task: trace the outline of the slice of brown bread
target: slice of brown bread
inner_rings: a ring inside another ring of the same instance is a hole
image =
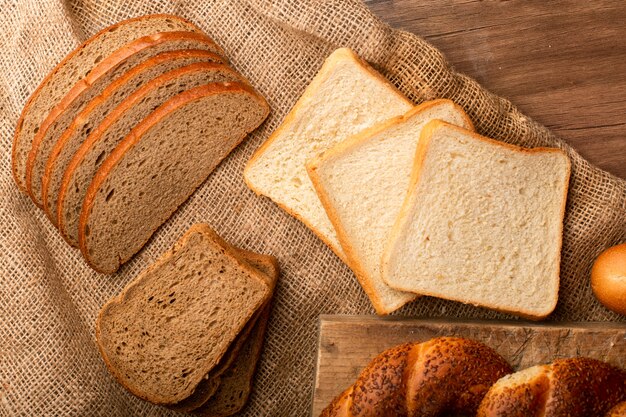
[[[79,244],[86,261],[98,272],[112,273],[135,254],[151,236],[194,191],[229,153],[252,131],[264,121],[270,111],[267,103],[250,86],[243,83],[213,83],[186,91],[166,102],[135,127],[102,164],[89,187],[84,201],[79,223]]]
[[[207,417],[229,416],[237,413],[243,409],[251,392],[257,363],[261,353],[271,307],[269,303],[264,308],[252,331],[241,350],[231,365],[220,377],[220,382],[215,393],[200,407],[193,411],[194,414]]]
[[[260,318],[267,321],[270,299],[250,320],[231,345],[219,364],[200,382],[191,396],[179,403],[167,407],[179,411],[191,411],[200,407],[213,397],[221,383],[222,374],[232,374],[231,368],[237,366],[235,361],[240,362],[240,353],[251,344],[263,344],[263,331],[259,339],[257,327],[266,325],[259,323]],[[279,273],[279,268],[276,258],[247,251],[233,247],[237,251],[241,258],[253,267],[263,273],[267,284],[273,292]],[[224,381],[228,384],[232,377]],[[240,367],[241,370],[247,370],[247,367]]]
[[[224,63],[223,57],[208,51],[199,49],[189,49],[164,52],[146,60],[116,79],[98,96],[91,100],[72,122],[55,143],[48,157],[42,181],[42,198],[44,210],[53,223],[57,225],[57,197],[63,175],[73,156],[92,130],[126,98],[151,80],[166,72],[197,62],[209,62]]]
[[[104,361],[115,378],[134,395],[157,404],[174,404],[190,396],[198,384],[221,360],[229,346],[255,312],[269,299],[271,291],[262,274],[241,260],[237,252],[205,224],[199,224],[192,227],[175,245],[173,249],[165,254],[153,265],[144,271],[117,296],[107,303],[100,312],[96,325],[96,339]]]
[[[189,49],[204,49],[214,53],[221,53],[221,49],[211,40],[202,34],[191,32],[165,32],[142,37],[121,48],[100,62],[64,96],[50,112],[43,122],[33,140],[26,164],[26,185],[28,193],[38,206],[42,205],[42,194],[41,189],[43,172],[50,152],[56,141],[86,104],[105,89],[112,81],[140,63],[153,56],[166,51]]]
[[[101,60],[131,41],[140,37],[159,32],[178,31],[188,31],[201,33],[200,29],[191,23],[178,17],[169,15],[152,15],[130,19],[104,29],[78,47],[64,58],[44,79],[30,96],[22,111],[15,130],[12,153],[12,172],[16,182],[21,190],[26,192],[26,161],[34,138],[40,126],[50,111],[68,91],[94,67]]]
[[[137,124],[163,103],[182,92],[211,82],[234,81],[242,80],[239,74],[226,65],[213,63],[198,63],[171,71],[152,80],[133,93],[107,115],[81,145],[72,157],[64,174],[61,187],[57,196],[57,224],[62,234],[71,245],[78,246],[78,223],[83,201],[90,183],[101,165],[115,148]]]

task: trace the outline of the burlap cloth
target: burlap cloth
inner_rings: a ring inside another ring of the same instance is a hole
[[[598,305],[587,282],[592,261],[604,247],[626,240],[626,183],[592,166],[543,127],[523,116],[507,101],[490,94],[472,80],[453,71],[438,51],[414,35],[390,29],[358,1],[312,1],[285,0],[274,3],[261,0],[235,0],[158,2],[29,0],[4,0],[0,8],[0,128],[2,144],[0,155],[0,219],[0,415],[47,416],[93,416],[174,415],[168,411],[138,400],[121,388],[108,374],[94,345],[94,321],[101,305],[169,247],[193,222],[208,222],[229,241],[244,248],[278,256],[282,270],[267,338],[247,416],[305,416],[310,410],[313,380],[318,316],[323,313],[374,314],[371,305],[348,268],[307,229],[268,200],[254,195],[243,183],[242,170],[249,157],[282,120],[331,51],[346,45],[371,62],[415,102],[444,96],[457,101],[469,112],[480,133],[524,146],[557,146],[567,151],[573,164],[564,235],[560,299],[551,320],[604,321],[624,320]],[[143,251],[113,276],[98,275],[85,265],[78,251],[69,248],[38,208],[18,192],[10,173],[10,151],[14,126],[24,102],[48,71],[79,43],[102,28],[127,18],[150,13],[174,13],[194,21],[223,46],[234,64],[264,94],[273,109],[268,121],[227,159],[208,180],[159,231]],[[482,309],[423,297],[398,313],[409,316],[487,318],[509,317]]]

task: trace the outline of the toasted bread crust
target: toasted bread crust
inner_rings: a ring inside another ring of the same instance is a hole
[[[126,152],[132,149],[141,139],[143,134],[160,122],[161,119],[179,108],[204,97],[221,94],[246,93],[255,98],[265,110],[265,115],[269,114],[269,107],[264,98],[257,94],[253,88],[245,83],[227,82],[229,83],[213,83],[194,88],[186,91],[167,101],[137,125],[133,129],[117,146],[101,166],[92,181],[88,189],[84,200],[79,222],[79,246],[87,263],[96,271],[104,273],[111,273],[115,271],[105,271],[99,268],[91,258],[85,238],[85,231],[93,205],[96,196],[100,187],[109,174],[117,165]],[[153,230],[145,241],[147,241],[154,232]],[[125,259],[119,262],[118,266],[126,261]]]
[[[188,50],[179,50],[164,52],[157,55],[141,63],[113,81],[100,95],[91,100],[83,110],[77,115],[72,123],[59,138],[56,142],[47,161],[42,180],[42,197],[43,207],[47,216],[54,225],[58,224],[57,216],[53,216],[49,209],[48,205],[50,180],[58,158],[69,140],[75,131],[84,119],[88,118],[92,111],[108,99],[120,88],[137,75],[153,66],[170,60],[183,59],[191,57],[206,58],[209,62],[224,63],[224,58],[207,50],[197,49],[192,49]]]
[[[37,206],[42,207],[39,201],[40,196],[34,196],[32,188],[32,180],[33,168],[43,139],[48,129],[70,104],[102,77],[115,68],[122,62],[141,51],[167,42],[181,40],[195,40],[209,45],[222,55],[224,51],[204,34],[192,32],[160,32],[140,38],[121,48],[95,66],[88,76],[79,81],[50,112],[42,124],[33,141],[26,165],[26,186],[28,193]]]
[[[42,89],[56,74],[62,67],[83,49],[86,45],[98,40],[105,34],[123,25],[140,20],[147,20],[155,18],[167,18],[181,21],[189,25],[191,29],[199,33],[203,33],[201,29],[190,21],[177,16],[166,14],[154,14],[128,19],[103,29],[84,42],[64,58],[40,83],[36,89],[32,92],[23,108],[17,123],[13,139],[12,156],[12,173],[18,187],[22,192],[27,193],[26,185],[17,174],[16,155],[17,157],[17,145],[19,141],[24,119],[30,107],[30,105],[39,95]]]
[[[393,84],[379,73],[352,51],[346,48],[340,48],[328,57],[317,74],[280,125],[261,146],[257,149],[244,168],[244,180],[247,186],[258,195],[264,195],[249,179],[249,172],[259,159],[295,118],[301,107],[315,92],[322,83],[326,80],[335,64],[337,62],[343,59],[348,59],[358,63],[361,68],[365,70],[371,75],[382,82],[392,91],[408,103],[412,105],[414,104],[400,92],[397,89]],[[283,210],[303,223],[327,245],[344,263],[349,262],[341,247],[336,247],[318,230],[308,221],[299,214],[293,211],[280,202],[268,197]]]

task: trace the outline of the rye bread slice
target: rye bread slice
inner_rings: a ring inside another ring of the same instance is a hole
[[[232,373],[232,368],[237,366],[238,362],[243,360],[250,362],[247,355],[241,356],[246,349],[251,349],[250,344],[255,345],[254,349],[260,350],[263,341],[264,331],[259,332],[258,328],[266,325],[258,321],[262,320],[267,321],[270,309],[271,298],[249,321],[231,345],[228,351],[217,366],[209,372],[196,388],[191,396],[179,403],[167,407],[179,411],[191,411],[199,408],[213,397],[221,384],[222,375],[226,375],[225,384],[231,384],[232,377],[240,377],[241,371],[249,369],[239,365],[240,372]],[[278,279],[279,271],[277,260],[272,256],[258,254],[233,247],[241,257],[245,261],[251,266],[263,273],[266,283],[272,292]],[[255,366],[255,362],[249,364]]]
[[[154,34],[140,38],[124,46],[100,62],[64,96],[50,112],[43,122],[33,140],[26,164],[26,185],[28,193],[36,204],[41,207],[42,203],[42,194],[41,190],[43,172],[50,152],[56,141],[86,104],[100,93],[115,79],[150,57],[166,51],[189,49],[203,49],[215,53],[222,53],[221,49],[210,39],[202,34],[191,32],[166,32]]]
[[[108,302],[100,312],[96,325],[96,339],[104,361],[115,378],[134,395],[157,404],[175,404],[190,396],[201,381],[222,359],[232,341],[253,315],[270,298],[270,290],[263,275],[241,259],[235,250],[205,224],[194,225],[177,243],[172,250],[166,253],[154,264],[144,271],[117,296]]]
[[[101,94],[89,102],[55,143],[48,157],[42,181],[42,198],[44,210],[53,224],[57,225],[57,198],[63,175],[71,159],[78,149],[88,136],[112,110],[135,91],[153,79],[166,72],[198,62],[209,62],[224,63],[224,59],[218,55],[208,51],[199,49],[189,49],[164,52],[148,59],[130,70],[109,84]]]
[[[246,340],[242,348],[230,367],[220,376],[220,382],[215,393],[201,406],[192,412],[197,415],[208,417],[229,416],[237,413],[244,408],[251,392],[257,364],[262,351],[263,343],[271,308],[269,302],[263,309],[251,333]]]
[[[98,169],[114,149],[130,132],[137,124],[163,103],[184,91],[213,82],[234,81],[242,80],[239,74],[226,65],[213,63],[198,63],[173,70],[152,80],[133,93],[108,114],[80,146],[72,157],[62,179],[62,184],[57,197],[57,224],[60,231],[67,241],[74,246],[78,246],[78,226],[80,213],[87,190]]]
[[[109,55],[131,41],[140,37],[159,32],[178,31],[187,31],[201,33],[200,29],[191,23],[178,17],[169,15],[151,15],[126,20],[102,30],[78,47],[64,58],[44,79],[30,96],[23,109],[17,124],[13,142],[12,157],[12,172],[19,189],[26,193],[26,162],[34,137],[38,131],[40,126],[50,111],[75,84],[92,70],[95,65],[104,57]]]
[[[270,111],[267,103],[250,86],[243,83],[213,83],[186,91],[163,104],[133,129],[102,164],[90,185],[84,200],[79,223],[79,245],[86,260],[97,272],[112,273],[139,251],[152,235],[195,190],[230,152],[252,131],[264,121]]]

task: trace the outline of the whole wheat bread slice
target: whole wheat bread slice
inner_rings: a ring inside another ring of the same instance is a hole
[[[256,152],[245,167],[244,178],[248,186],[257,193],[268,197],[289,213],[300,220],[315,232],[342,260],[346,259],[333,227],[312,185],[305,168],[305,162],[347,138],[386,119],[403,114],[413,107],[412,103],[398,92],[393,85],[347,48],[335,50],[327,59],[321,69],[280,126]]]
[[[226,387],[233,385],[234,379],[241,380],[249,379],[247,382],[237,386],[244,390],[251,385],[251,381],[256,365],[256,360],[252,361],[247,352],[251,350],[260,352],[263,342],[266,324],[269,317],[271,297],[250,320],[236,338],[218,365],[209,372],[196,388],[191,396],[179,403],[167,407],[179,411],[191,411],[199,408],[213,398],[223,382]],[[279,273],[278,261],[273,256],[263,255],[233,247],[241,259],[262,273],[269,288],[273,292]],[[227,392],[223,388],[220,392]],[[236,372],[233,368],[237,368]]]
[[[43,122],[33,140],[26,164],[26,185],[28,193],[38,206],[42,206],[42,179],[46,163],[55,142],[85,106],[91,100],[99,94],[114,80],[150,57],[166,51],[190,49],[203,49],[215,53],[222,51],[213,41],[202,34],[191,32],[165,32],[142,37],[124,46],[100,62],[90,71],[89,75],[79,81],[71,89],[57,104],[50,112]]]
[[[562,150],[545,148],[525,149],[489,139],[441,121],[433,121],[424,127],[418,145],[408,192],[383,254],[382,275],[387,284],[396,289],[474,304],[535,319],[543,318],[553,311],[558,299],[560,256],[563,222],[570,170],[570,161]]]
[[[22,191],[26,193],[26,164],[33,140],[44,120],[52,109],[70,90],[76,83],[90,72],[97,63],[123,46],[137,38],[159,32],[178,31],[187,31],[201,33],[200,29],[191,23],[176,16],[164,15],[153,15],[130,19],[104,29],[78,47],[62,60],[44,79],[30,96],[25,105],[19,118],[14,136],[12,154],[12,172],[16,182]]]
[[[216,54],[202,49],[189,49],[164,52],[146,60],[110,83],[101,94],[90,101],[76,117],[55,143],[48,157],[42,180],[42,198],[44,210],[53,223],[57,225],[57,212],[58,194],[62,179],[71,159],[88,136],[120,103],[141,87],[162,74],[175,69],[198,62],[205,62],[224,63],[223,58]]]
[[[87,190],[98,169],[115,148],[137,124],[163,103],[184,91],[213,82],[234,81],[242,80],[240,75],[226,65],[213,63],[197,63],[170,71],[151,80],[129,96],[106,116],[75,152],[65,171],[57,198],[57,224],[62,235],[74,246],[78,246],[78,226],[80,213]]]
[[[472,130],[472,124],[465,112],[449,100],[436,100],[419,105],[405,114],[381,123],[342,142],[308,163],[307,168],[313,184],[334,227],[350,266],[379,314],[389,314],[416,297],[413,293],[400,292],[391,288],[382,281],[380,266],[383,250],[408,190],[417,145],[422,128],[431,120],[440,119]]]
[[[171,251],[165,254],[153,265],[143,272],[116,297],[107,303],[100,312],[96,325],[96,338],[104,361],[115,378],[134,395],[157,404],[175,404],[190,396],[201,381],[222,359],[230,344],[252,316],[270,297],[271,291],[261,273],[241,260],[237,252],[206,225],[200,224],[192,227],[177,243]]]
[[[172,405],[168,405],[168,408],[178,411],[192,411],[202,406],[211,398],[215,395],[221,383],[221,379],[222,375],[235,365],[235,361],[237,361],[242,350],[252,342],[248,338],[252,335],[256,335],[255,329],[260,326],[264,326],[264,324],[259,323],[259,319],[264,316],[266,311],[269,313],[269,304],[271,301],[271,296],[261,308],[260,308],[248,322],[244,328],[237,336],[222,359],[219,364],[210,371],[197,386],[192,395],[177,404]],[[241,261],[246,262],[252,267],[261,272],[263,277],[271,292],[273,292],[279,273],[279,269],[277,261],[273,256],[259,254],[234,247],[231,248],[236,251],[239,256]],[[258,336],[255,337],[255,343],[262,344],[263,339],[258,340]]]
[[[246,136],[263,122],[269,111],[267,102],[245,83],[213,83],[186,91],[164,103],[134,128],[103,163],[87,190],[79,222],[79,242],[82,253],[89,264],[97,271],[111,273],[135,254],[141,248],[160,225],[182,204],[216,167]]]
[[[251,392],[257,363],[261,353],[270,312],[271,305],[267,304],[263,309],[260,316],[242,348],[232,364],[220,377],[220,382],[215,393],[200,407],[194,410],[194,414],[207,417],[229,416],[237,413],[243,409]]]

